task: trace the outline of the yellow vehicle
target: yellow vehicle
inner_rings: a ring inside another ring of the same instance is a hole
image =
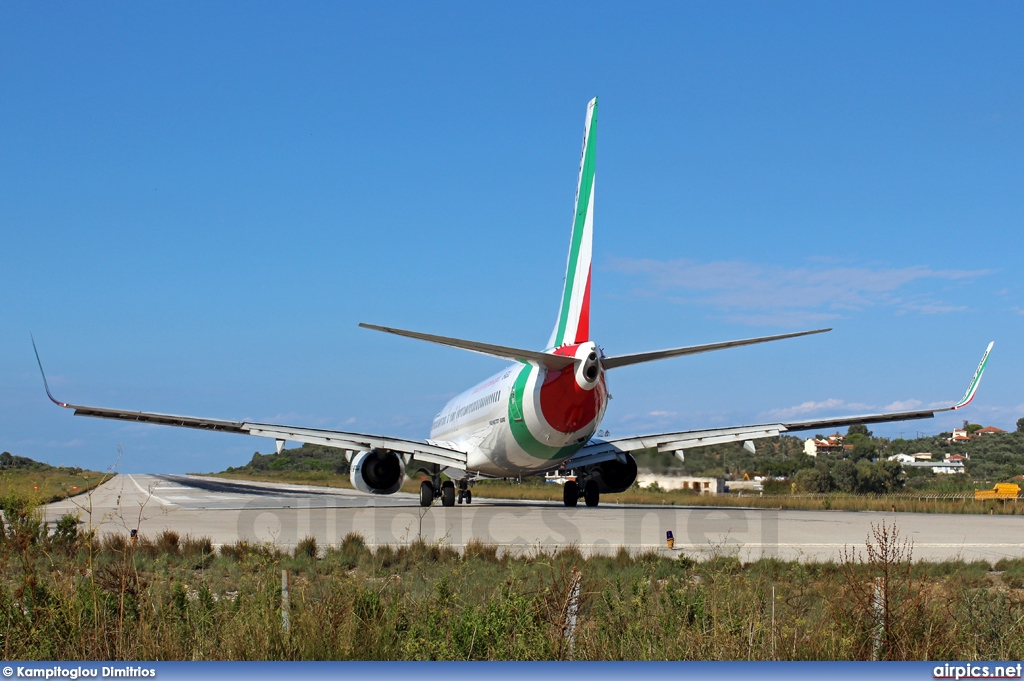
[[[1017,499],[1020,492],[1020,488],[1017,484],[1007,483],[1000,483],[995,485],[992,490],[975,490],[975,500],[1006,499]]]

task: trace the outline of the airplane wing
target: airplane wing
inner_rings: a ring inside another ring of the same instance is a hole
[[[33,338],[33,344],[47,395],[52,402],[61,407],[74,410],[74,415],[91,417],[250,435],[276,439],[279,452],[285,440],[357,451],[376,449],[387,449],[406,455],[419,461],[465,470],[467,457],[464,452],[435,443],[365,434],[243,421],[232,421],[208,418],[125,410],[69,404],[58,400],[51,394]]]
[[[786,432],[829,429],[843,426],[931,418],[937,413],[960,409],[972,401],[976,393],[994,343],[990,343],[987,348],[965,394],[956,404],[944,408],[860,415],[798,421],[781,421],[772,423],[714,429],[684,431],[593,441],[585,446],[562,466],[567,469],[599,463],[617,458],[622,459],[625,453],[655,449],[659,452],[676,452],[698,447],[734,442],[743,442],[761,438],[774,437]]]

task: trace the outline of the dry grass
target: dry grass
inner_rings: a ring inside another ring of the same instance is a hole
[[[699,495],[691,491],[678,490],[666,491],[650,491],[635,486],[622,493],[601,495],[602,505],[625,504],[766,508],[793,510],[887,511],[923,513],[1014,514],[1024,513],[1024,503],[1009,501],[978,502],[972,499],[933,499],[904,495],[882,495],[878,496],[836,493],[824,495],[766,495],[762,496],[747,494]],[[501,498],[560,502],[562,498],[562,486],[554,484],[545,485],[487,480],[474,486],[474,495],[481,498]]]
[[[352,489],[353,487],[348,476],[319,471],[268,471],[251,471],[241,472],[235,471],[204,474],[195,474],[227,479],[249,481],[277,482],[292,484],[317,485],[326,487]]]
[[[763,508],[794,510],[892,511],[896,512],[1009,515],[1024,514],[1024,502],[1004,501],[976,502],[973,498],[961,499],[930,498],[905,494],[876,496],[838,493],[822,495],[757,495],[749,494],[699,495],[689,490],[650,491],[634,486],[622,493],[602,495],[602,505],[627,504]],[[473,486],[474,497],[558,502],[562,501],[562,486],[557,484],[542,484],[538,482],[482,481]],[[348,476],[317,472],[293,472],[267,471],[252,473],[217,473],[212,476],[231,479],[303,484],[352,489]],[[402,488],[403,492],[418,494],[421,480],[417,477],[406,481]]]
[[[836,659],[1020,659],[1024,654],[1024,560],[1002,560],[995,568],[984,562],[915,563],[896,526],[875,526],[860,554],[840,563],[798,563],[767,559],[745,564],[724,555],[702,562],[620,551],[613,556],[585,557],[575,548],[515,557],[500,554],[496,547],[475,543],[462,551],[421,541],[372,549],[357,535],[347,535],[339,544],[286,554],[268,545],[234,544],[213,553],[209,540],[165,533],[152,539],[91,541],[84,537],[39,537],[24,542],[9,534],[0,535],[0,653],[6,659],[318,660],[325,659],[643,660],[648,659],[805,660]],[[290,571],[290,634],[283,631],[281,621],[281,569]],[[571,645],[568,639],[570,605],[576,622]]]
[[[288,484],[315,485],[333,488],[353,489],[349,476],[317,471],[273,471],[269,471],[224,472],[208,474],[197,474],[227,479],[250,481],[287,483]],[[407,479],[403,485],[401,491],[418,495],[422,476]]]

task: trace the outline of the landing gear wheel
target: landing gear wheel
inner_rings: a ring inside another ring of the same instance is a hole
[[[579,490],[577,482],[573,480],[565,481],[563,488],[563,502],[566,507],[576,507],[579,499]]]
[[[424,507],[428,507],[432,504],[434,497],[434,487],[430,481],[425,480],[421,483],[420,492],[420,506]]]
[[[462,504],[464,500],[464,494],[465,494],[463,490],[459,490],[457,494],[457,504]]]
[[[455,505],[455,485],[449,480],[442,483],[441,490],[442,505],[446,507],[451,507]]]
[[[598,507],[600,494],[598,485],[596,481],[591,480],[586,483],[584,490],[584,494],[585,502],[588,507]]]
[[[472,500],[472,494],[471,490],[466,489],[464,496],[466,505],[471,504]]]

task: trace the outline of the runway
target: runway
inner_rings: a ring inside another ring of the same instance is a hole
[[[101,533],[138,531],[152,537],[165,529],[211,539],[216,546],[240,541],[269,542],[289,552],[305,536],[314,535],[321,546],[338,544],[348,532],[360,533],[370,545],[404,545],[417,539],[459,547],[475,539],[517,553],[552,551],[572,544],[585,553],[613,553],[623,546],[635,552],[653,550],[669,555],[686,554],[698,558],[720,555],[736,556],[745,561],[766,557],[808,560],[840,560],[845,549],[862,549],[873,524],[896,522],[902,536],[913,542],[913,558],[927,560],[1024,558],[1024,516],[1000,516],[831,511],[786,511],[758,509],[601,504],[598,508],[565,508],[561,503],[476,499],[471,506],[420,508],[417,496],[407,494],[373,497],[350,490],[188,476],[120,474],[93,492],[46,506],[46,519],[52,522],[66,512],[79,513],[84,527],[90,524]],[[675,550],[666,548],[666,531],[674,533]]]

